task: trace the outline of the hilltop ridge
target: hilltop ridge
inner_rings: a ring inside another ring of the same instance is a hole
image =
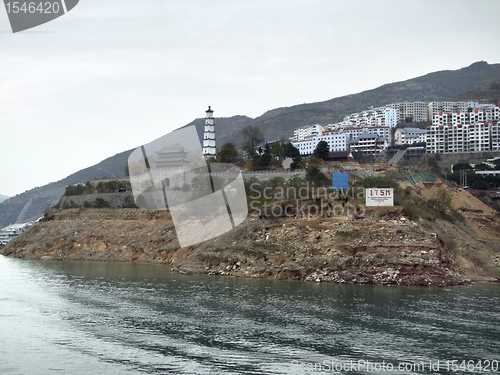
[[[242,142],[241,129],[249,125],[253,125],[261,129],[267,141],[291,137],[294,129],[303,125],[319,123],[324,124],[332,123],[340,120],[346,115],[360,111],[372,106],[377,107],[393,102],[408,101],[427,101],[450,100],[468,88],[486,80],[500,79],[500,64],[492,64],[482,61],[457,70],[447,70],[431,73],[404,81],[383,85],[377,88],[359,93],[331,99],[322,102],[302,104],[269,110],[255,119],[244,116],[235,116],[227,118],[216,118],[217,140],[219,146],[227,142],[231,142],[238,146]],[[10,198],[0,204],[0,227],[16,222],[36,217],[58,202],[67,185],[86,182],[95,178],[122,176],[127,165],[128,156],[132,150],[128,150],[110,157],[97,164],[76,172],[61,180],[44,186],[35,188]],[[196,125],[200,139],[202,135],[203,119],[196,119],[184,126]]]

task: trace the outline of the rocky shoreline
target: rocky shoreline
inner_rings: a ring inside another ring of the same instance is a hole
[[[404,217],[400,209],[394,206],[381,214],[380,209],[359,219],[341,217],[306,219],[300,218],[263,219],[249,216],[245,222],[232,231],[193,247],[180,248],[169,213],[165,211],[148,211],[137,209],[69,209],[53,213],[45,220],[34,226],[0,250],[6,256],[27,259],[118,261],[167,264],[173,271],[188,274],[201,274],[264,279],[338,283],[411,286],[444,286],[467,285],[474,281],[499,281],[479,266],[478,253],[484,259],[492,259],[486,266],[494,266],[499,255],[488,250],[495,249],[495,240],[475,235],[469,228],[460,228],[447,222],[411,221]],[[475,249],[474,253],[468,255],[464,248]]]

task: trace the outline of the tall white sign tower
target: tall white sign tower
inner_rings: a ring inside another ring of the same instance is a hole
[[[210,106],[206,112],[203,141],[203,154],[206,159],[210,157],[216,157],[216,151],[215,128],[213,115],[213,111]]]

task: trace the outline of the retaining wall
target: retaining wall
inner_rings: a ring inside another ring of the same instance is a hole
[[[129,202],[134,202],[134,198],[131,192],[125,192],[123,193],[92,194],[71,196],[64,196],[61,201],[61,207],[70,206],[83,206],[86,200],[92,205],[96,198],[100,198],[104,199],[108,203],[110,207],[120,207],[127,206],[125,198],[128,196]]]

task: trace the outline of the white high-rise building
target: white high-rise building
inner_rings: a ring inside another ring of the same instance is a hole
[[[293,146],[298,149],[301,155],[311,155],[315,150],[317,146],[320,141],[324,141],[328,144],[330,152],[349,151],[349,134],[343,133],[342,134],[334,132],[323,132],[323,135],[314,136],[307,139],[301,141],[291,142]]]
[[[401,102],[397,103],[392,103],[385,106],[397,110],[397,123],[412,122],[420,122],[429,120],[428,113],[428,103],[424,102]]]
[[[427,153],[453,153],[468,152],[493,151],[500,150],[499,133],[499,126],[497,121],[491,122],[480,122],[472,124],[460,124],[434,125],[427,127],[427,143],[426,145]]]
[[[210,106],[206,112],[206,116],[205,120],[203,142],[203,154],[205,158],[216,157],[216,148],[215,127],[213,115],[213,111]]]
[[[397,129],[395,132],[395,145],[402,145],[418,143],[426,143],[427,130],[423,129],[415,128],[405,128],[401,129]]]
[[[301,141],[307,138],[313,137],[321,134],[323,128],[320,124],[316,124],[314,125],[309,125],[303,126],[294,130],[294,135],[293,140],[296,141]]]
[[[396,127],[397,123],[397,113],[395,109],[386,107],[380,107],[382,108],[377,108],[352,114],[344,117],[344,122],[348,123],[352,126],[388,126],[392,128]]]
[[[474,109],[479,108],[479,103],[475,101],[450,102],[443,102],[430,102],[428,105],[428,117],[431,122],[435,115],[437,115],[441,112],[446,113],[451,113],[459,111],[463,112],[467,112]]]

